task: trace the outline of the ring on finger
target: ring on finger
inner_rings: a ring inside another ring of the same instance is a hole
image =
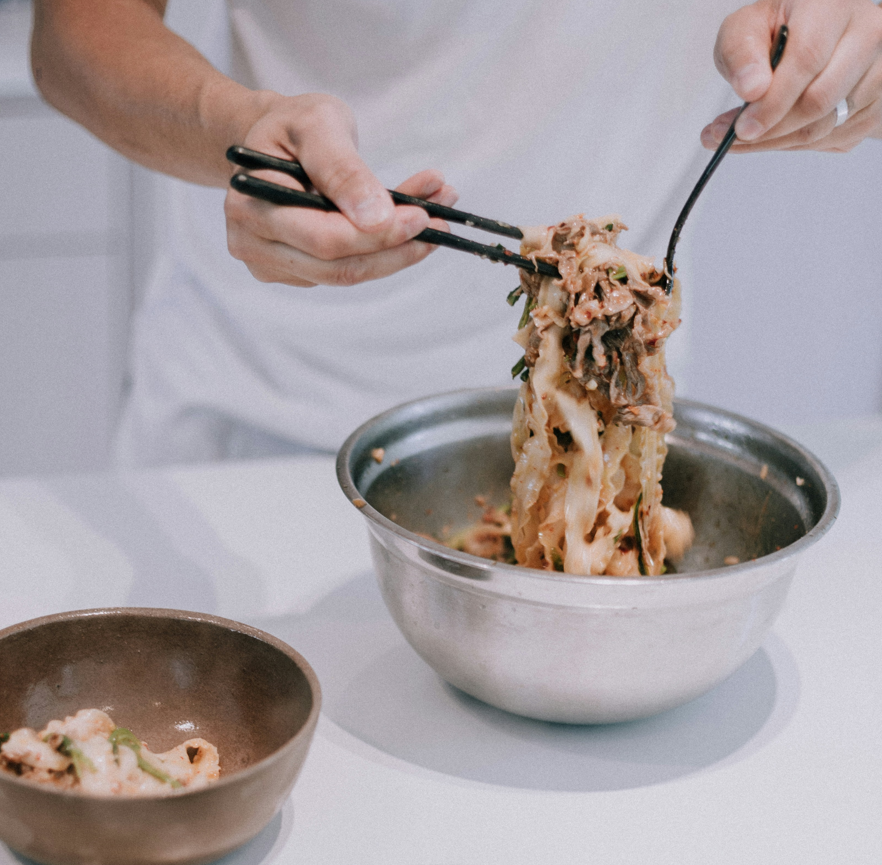
[[[834,126],[834,129],[839,127],[847,121],[851,112],[851,101],[847,98],[843,98],[836,106],[836,118]]]

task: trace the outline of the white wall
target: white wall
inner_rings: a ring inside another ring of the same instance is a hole
[[[690,246],[694,261],[689,396],[731,409],[773,425],[876,412],[882,408],[882,140],[866,140],[848,155],[806,152],[727,155],[702,195],[706,198],[694,224],[687,223],[680,247]]]
[[[30,81],[27,58],[30,11],[26,2],[6,0],[0,4],[0,150],[4,155],[5,177],[0,193],[0,474],[53,472],[98,468],[107,464],[111,434],[118,412],[131,295],[130,166],[81,129],[41,103]]]

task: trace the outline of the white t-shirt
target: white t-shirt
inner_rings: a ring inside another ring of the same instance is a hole
[[[661,262],[675,218],[709,156],[698,144],[700,128],[737,99],[712,66],[715,34],[735,0],[629,0],[229,0],[223,16],[207,18],[193,41],[218,65],[246,85],[286,93],[329,92],[347,101],[358,120],[361,155],[389,188],[422,168],[439,168],[460,193],[460,208],[521,225],[550,224],[580,211],[592,217],[617,212],[631,228],[621,243]],[[300,447],[333,450],[364,420],[405,400],[457,388],[505,383],[520,351],[511,339],[520,313],[504,300],[519,279],[516,270],[445,249],[393,277],[353,287],[296,288],[258,283],[227,251],[221,191],[174,182],[165,248],[134,325],[131,364],[132,384],[119,437],[119,458],[132,465],[286,452]],[[677,374],[677,333],[669,344],[673,370]]]

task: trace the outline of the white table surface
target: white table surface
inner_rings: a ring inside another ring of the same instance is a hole
[[[0,485],[0,626],[56,611],[115,605],[165,606],[209,612],[257,625],[289,641],[314,665],[324,689],[323,713],[304,770],[280,815],[252,842],[222,861],[227,865],[269,865],[273,863],[423,865],[638,863],[689,865],[880,863],[882,859],[882,430],[881,417],[794,431],[838,476],[844,502],[835,528],[802,560],[784,611],[757,655],[717,689],[686,706],[646,721],[602,727],[567,727],[524,720],[485,706],[445,685],[409,648],[390,621],[374,584],[364,522],[337,488],[332,459],[295,459],[185,467],[128,474],[4,480]],[[0,865],[23,861],[0,844]]]

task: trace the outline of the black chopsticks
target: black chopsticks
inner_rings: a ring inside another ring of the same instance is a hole
[[[483,244],[450,233],[427,228],[414,239],[471,253],[493,261],[498,261],[555,278],[561,278],[558,269],[547,262],[535,261],[510,251],[500,244],[494,245]],[[337,206],[329,199],[322,195],[289,188],[246,173],[235,173],[229,184],[239,192],[277,205],[305,207],[327,211],[338,211]],[[437,204],[390,190],[390,194],[396,203],[420,206],[431,216],[517,239],[523,239],[523,233],[518,227]],[[305,186],[311,186],[311,182],[301,165],[295,161],[281,159],[236,145],[229,148],[226,155],[229,161],[246,169],[270,169],[280,171],[292,177]]]

